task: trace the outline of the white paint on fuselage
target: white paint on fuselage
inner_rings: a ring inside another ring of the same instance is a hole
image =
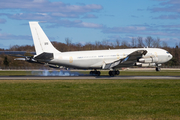
[[[172,58],[172,56],[169,52],[169,55],[166,50],[161,49],[157,48],[138,48],[134,49],[123,49],[105,50],[101,50],[83,51],[65,52],[58,53],[54,53],[54,59],[48,63],[55,64],[62,66],[77,68],[88,69],[100,69],[103,65],[105,63],[110,63],[117,60],[121,59],[127,56],[133,52],[139,50],[146,50],[148,51],[146,55],[143,57],[156,57],[158,58],[158,62],[155,63],[158,64],[164,63],[168,61]]]

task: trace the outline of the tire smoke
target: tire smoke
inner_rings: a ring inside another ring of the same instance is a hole
[[[62,70],[58,71],[54,71],[45,70],[41,71],[34,71],[33,70],[32,75],[43,76],[79,76],[84,75],[84,74],[77,72]]]

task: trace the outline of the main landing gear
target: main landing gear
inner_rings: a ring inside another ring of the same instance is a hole
[[[112,70],[114,71],[109,71],[109,75],[113,77],[113,76],[121,74],[120,73],[120,71],[118,70]],[[90,75],[100,76],[101,72],[96,70],[92,71],[90,71]]]
[[[101,72],[96,70],[94,71],[90,71],[90,75],[93,75],[100,76]]]
[[[112,76],[119,75],[120,73],[120,71],[118,70],[112,70],[114,71],[109,71],[109,75]]]

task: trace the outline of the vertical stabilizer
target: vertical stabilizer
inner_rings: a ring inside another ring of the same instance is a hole
[[[37,56],[38,55],[44,52],[53,53],[57,53],[61,51],[59,51],[53,46],[48,38],[38,23],[39,22],[29,22],[30,27],[32,35],[35,48],[36,52]]]

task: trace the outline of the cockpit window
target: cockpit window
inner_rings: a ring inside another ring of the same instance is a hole
[[[169,54],[171,53],[167,52],[165,53]]]

